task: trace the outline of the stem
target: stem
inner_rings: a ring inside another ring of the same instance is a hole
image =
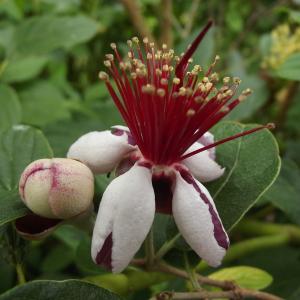
[[[154,298],[149,299],[152,300],[161,300],[168,299],[177,300],[206,299],[217,299],[221,298],[232,299],[242,299],[250,297],[254,299],[269,300],[283,300],[283,299],[273,295],[263,292],[256,291],[243,289],[238,289],[233,291],[223,291],[213,292],[203,291],[188,293],[184,293],[175,292],[177,293],[169,292],[165,292],[161,293]]]
[[[288,236],[290,242],[298,244],[300,244],[300,227],[295,225],[285,224],[276,224],[266,223],[258,221],[252,220],[245,220],[241,222],[240,223],[236,230],[244,234],[251,236],[255,236],[260,235],[260,236],[269,235],[273,235],[284,234]]]
[[[153,37],[149,28],[142,14],[140,6],[139,6],[137,1],[133,0],[121,0],[124,6],[127,10],[133,24],[136,29],[142,37],[147,37],[151,41],[155,41],[154,37]]]
[[[184,257],[185,267],[188,274],[193,287],[196,290],[200,290],[201,288],[201,287],[197,279],[195,271],[191,268],[188,257],[186,252],[184,252]]]
[[[26,283],[26,280],[23,268],[21,264],[19,263],[18,262],[15,266],[18,280],[18,283],[21,285]]]
[[[176,235],[170,240],[164,243],[161,247],[157,252],[155,256],[155,260],[157,260],[157,261],[164,257],[164,255],[174,247],[174,245],[176,242],[180,237],[181,236],[179,232],[177,235]]]
[[[146,266],[149,268],[153,265],[155,258],[155,253],[153,237],[153,229],[152,226],[146,238],[145,243],[146,262]]]

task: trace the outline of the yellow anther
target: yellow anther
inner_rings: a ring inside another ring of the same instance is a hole
[[[224,77],[223,79],[223,83],[227,84],[228,83],[229,83],[231,78],[229,77]]]
[[[179,95],[182,96],[186,95],[186,88],[182,87],[179,89]]]
[[[109,68],[111,67],[111,62],[109,60],[105,60],[104,63],[105,66]]]
[[[117,47],[115,43],[111,43],[110,45],[113,50],[115,50]]]
[[[153,85],[149,84],[148,84],[144,86],[142,86],[142,92],[144,93],[153,94],[155,91],[155,87]]]
[[[127,44],[131,49],[132,45],[132,41],[131,40],[127,40]]]
[[[139,40],[138,37],[133,37],[132,40],[133,43],[138,44],[139,44]]]
[[[133,72],[130,74],[132,79],[136,79],[137,78],[137,74],[134,72]]]
[[[161,76],[162,75],[162,71],[160,69],[156,69],[155,72],[157,76]]]
[[[209,82],[209,78],[207,77],[203,77],[202,82],[205,83]]]
[[[173,84],[178,85],[180,83],[180,79],[176,77],[174,77],[173,80]]]
[[[105,56],[108,60],[113,61],[114,59],[114,55],[112,54],[106,54]]]
[[[99,71],[99,77],[101,80],[108,81],[109,79],[109,75],[105,72],[101,71],[100,73]]]
[[[238,77],[233,77],[233,81],[234,83],[239,85],[241,83],[241,79]]]
[[[207,82],[209,83],[205,83],[207,84],[205,85],[207,90],[210,90],[213,86],[214,85],[210,82]]]
[[[128,54],[128,58],[132,59],[133,57],[132,51],[131,53],[129,50]]]
[[[143,43],[146,44],[150,43],[149,42],[149,39],[146,37],[143,38]]]
[[[166,93],[164,89],[159,88],[158,90],[157,88],[157,95],[161,97],[164,97]]]
[[[188,117],[194,116],[196,112],[194,111],[196,110],[190,109],[189,109],[186,114]]]
[[[168,85],[168,80],[166,78],[162,78],[160,81],[161,85]]]
[[[147,53],[147,59],[150,60],[152,59],[152,54],[151,53]]]
[[[162,45],[162,49],[165,50],[167,49],[167,45],[165,43]]]
[[[164,69],[162,70],[166,72],[169,71],[169,65],[165,64],[166,65],[163,65],[162,69]]]

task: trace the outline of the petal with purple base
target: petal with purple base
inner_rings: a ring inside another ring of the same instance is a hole
[[[229,240],[221,221],[213,201],[207,189],[199,182],[186,170],[180,170],[180,172],[176,172],[176,183],[174,193],[172,206],[174,218],[180,232],[187,242],[200,257],[207,261],[208,264],[214,267],[219,266],[223,258],[229,245]]]
[[[126,155],[137,148],[133,144],[135,143],[129,137],[128,133],[123,130],[119,129],[113,129],[118,131],[117,135],[108,130],[106,131],[98,131],[90,132],[82,136],[76,141],[72,144],[68,152],[67,157],[78,160],[82,162],[88,166],[95,174],[108,173],[112,171],[122,159]]]
[[[225,168],[223,168],[211,158],[211,155],[208,150],[201,152],[185,159],[182,162],[199,181],[204,182],[208,182],[216,179],[220,177],[224,174]],[[185,153],[189,153],[201,148],[204,146],[200,143],[196,141]]]
[[[125,269],[140,247],[150,229],[153,222],[155,210],[155,204],[154,193],[151,181],[151,173],[149,169],[142,166],[136,165],[127,172],[114,179],[107,188],[103,195],[100,205],[94,229],[92,241],[92,257],[95,262],[110,268],[114,272],[120,272]]]
[[[212,133],[208,132],[205,132],[198,140],[198,142],[204,146],[207,146],[214,143],[214,135]],[[216,159],[216,148],[214,147],[207,150],[209,153],[209,157],[214,160]]]

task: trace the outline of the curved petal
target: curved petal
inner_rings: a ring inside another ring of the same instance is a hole
[[[208,182],[216,179],[220,177],[224,174],[225,168],[223,168],[210,157],[210,153],[206,150],[183,160],[182,163],[187,166],[190,171],[196,178],[202,182]],[[188,153],[203,147],[202,143],[196,142],[185,152]]]
[[[96,174],[105,173],[111,172],[116,166],[123,157],[130,152],[137,148],[131,144],[129,137],[130,133],[126,132],[127,131],[118,130],[118,134],[114,134],[113,132],[106,130],[108,131],[98,131],[90,132],[82,136],[76,141],[71,146],[67,154],[68,158],[76,159],[84,163]]]
[[[199,182],[187,171],[182,170],[182,171],[176,173],[176,182],[173,199],[172,206],[174,218],[180,232],[192,249],[211,266],[218,266],[224,256],[229,245],[229,240],[220,219],[212,199],[206,188]]]
[[[214,135],[208,131],[202,135],[198,140],[198,142],[204,146],[206,146],[214,143]],[[215,148],[216,147],[214,147],[207,150],[209,153],[210,159],[211,157],[214,161],[216,159]]]
[[[100,205],[94,229],[92,241],[92,257],[95,263],[103,265],[109,268],[114,272],[121,272],[130,262],[140,247],[150,229],[153,222],[155,210],[155,204],[154,193],[151,181],[151,173],[149,169],[142,166],[136,165],[127,172],[113,180],[107,188],[103,195]]]

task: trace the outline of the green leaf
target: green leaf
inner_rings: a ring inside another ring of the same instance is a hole
[[[296,163],[290,160],[285,159],[283,162],[280,174],[272,187],[266,193],[263,198],[267,200],[286,213],[289,218],[294,222],[300,225],[300,196],[300,185],[299,187],[300,179],[300,172],[299,168]]]
[[[18,195],[18,184],[20,176],[26,166],[33,161],[40,158],[51,157],[52,155],[52,151],[47,141],[41,131],[32,128],[28,126],[16,125],[11,129],[0,132],[0,225],[20,217],[26,214],[29,211],[21,201]]]
[[[97,286],[83,281],[77,280],[55,281],[42,280],[40,281],[33,281],[28,283],[24,285],[18,286],[8,291],[0,296],[0,300],[18,299],[19,300],[54,300],[52,299],[61,300],[71,299],[74,300],[118,300],[123,299],[115,294]]]
[[[288,12],[289,12],[289,16],[292,21],[297,23],[300,24],[300,12],[296,10],[289,9]]]
[[[280,66],[274,74],[281,78],[289,80],[294,80],[299,81],[300,79],[300,53],[296,53],[288,57],[285,62],[281,65]]]
[[[17,30],[14,37],[15,41],[15,49],[20,54],[32,55],[39,54],[44,54],[49,52],[58,48],[69,48],[80,43],[90,40],[97,32],[98,24],[94,20],[82,15],[72,16],[62,16],[64,17],[47,15],[48,16],[39,16],[30,18],[24,21]]]
[[[54,85],[49,82],[43,81],[39,81],[28,87],[20,92],[20,97],[23,110],[23,122],[31,125],[42,126],[59,120],[66,119],[70,118],[70,114],[64,97],[58,88]]]
[[[248,73],[242,57],[238,51],[231,51],[229,58],[229,71],[232,76],[239,76],[242,81],[237,90],[236,94],[239,95],[244,89],[250,88],[253,92],[247,99],[238,105],[229,115],[229,119],[237,120],[241,120],[247,118],[251,116],[267,101],[269,94],[265,81],[263,80],[255,74]]]
[[[267,287],[271,284],[273,280],[272,276],[268,273],[260,269],[252,267],[246,266],[238,266],[236,267],[224,268],[208,276],[216,280],[226,280],[233,281],[241,287],[250,289],[259,290],[263,289]]]
[[[275,139],[269,130],[262,130],[251,135],[228,142],[217,147],[217,159],[220,165],[226,168],[225,173],[221,178],[207,185],[208,188],[216,204],[217,208],[225,227],[228,229],[232,228],[255,203],[272,184],[278,175],[280,167],[280,160],[278,146]],[[222,122],[215,126],[212,131],[215,136],[215,140],[219,140],[226,137],[248,130],[257,126],[253,125],[245,125],[234,122]]]
[[[20,82],[31,79],[37,76],[41,71],[49,59],[45,56],[28,56],[30,57],[25,57],[9,60],[8,63],[1,76],[1,80],[8,83],[15,82]]]
[[[21,108],[18,97],[15,91],[10,87],[6,85],[2,84],[0,84],[0,108],[1,106],[0,113],[0,128],[1,130],[6,129],[11,127],[12,125],[17,124],[21,121]]]

